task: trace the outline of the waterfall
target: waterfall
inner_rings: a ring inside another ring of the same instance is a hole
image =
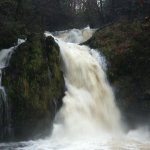
[[[0,149],[27,150],[91,150],[115,150],[119,149],[134,150],[139,150],[141,149],[146,150],[150,149],[150,136],[149,132],[148,127],[140,127],[136,130],[130,131],[126,134],[127,133],[122,132],[122,125],[120,117],[120,113],[116,105],[114,95],[112,89],[109,84],[105,72],[107,69],[106,61],[103,55],[96,50],[91,49],[86,46],[80,46],[79,43],[84,41],[91,37],[94,31],[88,27],[82,30],[75,29],[66,31],[57,32],[53,33],[53,35],[47,32],[44,34],[47,36],[53,36],[55,40],[59,45],[60,49],[61,61],[62,68],[64,75],[66,87],[66,91],[63,100],[63,106],[57,114],[55,119],[54,126],[53,134],[46,138],[33,141],[33,140],[24,142],[8,143],[4,143],[0,144]]]
[[[18,39],[18,43],[17,46],[12,47],[8,49],[4,49],[0,51],[0,134],[1,132],[0,141],[1,139],[5,140],[8,139],[11,135],[12,131],[11,120],[11,114],[10,107],[7,97],[5,90],[5,89],[2,84],[1,82],[2,80],[3,69],[4,69],[9,65],[9,61],[13,52],[17,47],[18,46],[24,42],[24,40]]]
[[[83,42],[92,36],[95,30],[91,30],[88,26],[86,29],[80,30],[74,29],[70,31],[66,31],[55,33],[55,40],[58,44],[60,48],[62,66],[65,80],[66,87],[66,91],[63,100],[63,105],[61,109],[58,113],[56,117],[56,122],[61,124],[61,131],[63,131],[63,134],[78,135],[88,134],[92,135],[96,134],[100,134],[103,132],[109,132],[107,133],[113,132],[115,133],[121,129],[120,125],[121,125],[120,113],[115,103],[115,100],[113,92],[107,80],[105,72],[106,68],[106,62],[103,56],[95,50],[91,49],[88,47],[79,45],[79,43]],[[54,127],[54,133],[57,132]],[[46,35],[50,35],[47,32]]]
[[[62,42],[58,42],[61,49],[61,54],[64,64],[64,74],[67,90],[63,99],[63,106],[59,114],[61,117],[64,125],[67,131],[70,130],[74,133],[81,132],[88,133],[90,130],[90,134],[94,129],[94,133],[98,132],[99,129],[105,130],[109,130],[109,131],[113,130],[117,131],[119,127],[120,123],[119,124],[120,117],[119,112],[115,104],[113,92],[106,79],[105,74],[98,62],[90,53],[90,49],[85,46],[81,46],[73,44],[65,44]]]

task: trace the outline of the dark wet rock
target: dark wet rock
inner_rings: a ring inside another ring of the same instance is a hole
[[[150,115],[150,79],[150,50],[149,52],[150,46],[150,28],[143,28],[143,26],[149,26],[150,22],[147,21],[146,23],[140,20],[132,20],[134,21],[123,20],[107,26],[98,30],[91,39],[84,43],[88,45],[93,48],[100,48],[102,53],[105,55],[108,62],[108,68],[107,73],[109,80],[114,88],[116,94],[117,102],[123,114],[125,121],[128,121],[133,128],[137,122],[141,122],[148,123]]]
[[[3,80],[3,85],[5,86],[8,97],[11,104],[12,120],[12,126],[14,130],[14,138],[18,140],[42,137],[46,135],[49,135],[52,129],[52,123],[55,115],[62,103],[62,99],[64,92],[64,81],[62,73],[60,69],[59,54],[59,48],[58,46],[51,37],[46,38],[40,34],[31,34],[27,41],[19,46],[14,52],[10,61],[9,67],[5,69]],[[53,42],[49,41],[50,38]]]

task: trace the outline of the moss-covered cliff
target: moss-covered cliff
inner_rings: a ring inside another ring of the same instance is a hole
[[[127,21],[129,20],[123,20],[107,26],[98,30],[97,31],[92,38],[85,43],[86,44],[93,48],[99,48],[103,53],[105,55],[108,62],[108,68],[107,72],[109,79],[115,90],[118,103],[126,120],[133,125],[138,121],[144,122],[149,120],[150,112],[150,53],[150,19],[146,18],[142,20]]]
[[[33,137],[40,137],[46,134],[50,134],[52,128],[52,124],[55,114],[57,110],[60,106],[62,102],[61,101],[64,91],[64,82],[62,73],[60,69],[59,58],[59,48],[52,37],[48,37],[45,39],[43,35],[39,34],[31,34],[27,41],[18,47],[14,52],[10,61],[10,64],[8,68],[6,68],[5,73],[3,79],[3,84],[5,87],[7,92],[8,98],[11,104],[12,120],[12,127],[13,125],[15,139],[25,139]]]

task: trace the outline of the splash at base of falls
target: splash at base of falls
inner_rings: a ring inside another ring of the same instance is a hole
[[[52,137],[54,136],[45,139],[33,141],[23,142],[16,143],[12,143],[6,144],[7,143],[0,144],[0,149],[3,150],[149,150],[150,148],[150,141],[149,143],[150,137],[147,127],[143,127],[133,131],[130,131],[128,134],[117,137],[113,137],[112,135],[103,136],[105,135],[97,136],[90,136],[83,137],[81,136],[76,138],[74,137],[65,137],[65,135],[62,136],[64,137],[57,136],[59,137]]]

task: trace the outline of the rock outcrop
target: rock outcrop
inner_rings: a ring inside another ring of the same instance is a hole
[[[8,98],[11,105],[11,113],[12,125],[14,132],[14,137],[16,140],[20,140],[32,138],[38,138],[51,133],[52,125],[55,114],[61,105],[62,103],[62,99],[64,92],[64,81],[61,69],[60,70],[59,52],[59,48],[52,37],[48,37],[45,39],[44,35],[40,34],[33,34],[28,37],[27,41],[19,46],[14,52],[10,61],[9,67],[5,69],[3,80],[3,85],[5,86]]]
[[[116,94],[117,102],[119,106],[122,111],[125,121],[127,121],[133,127],[139,122],[149,122],[150,112],[150,54],[150,50],[149,52],[150,44],[149,46],[150,40],[150,27],[150,22],[141,21],[137,20],[131,21],[124,20],[107,26],[98,30],[91,39],[84,43],[93,48],[97,48],[101,50],[101,52],[105,55],[108,62],[108,67],[107,74],[111,83],[114,88]]]

